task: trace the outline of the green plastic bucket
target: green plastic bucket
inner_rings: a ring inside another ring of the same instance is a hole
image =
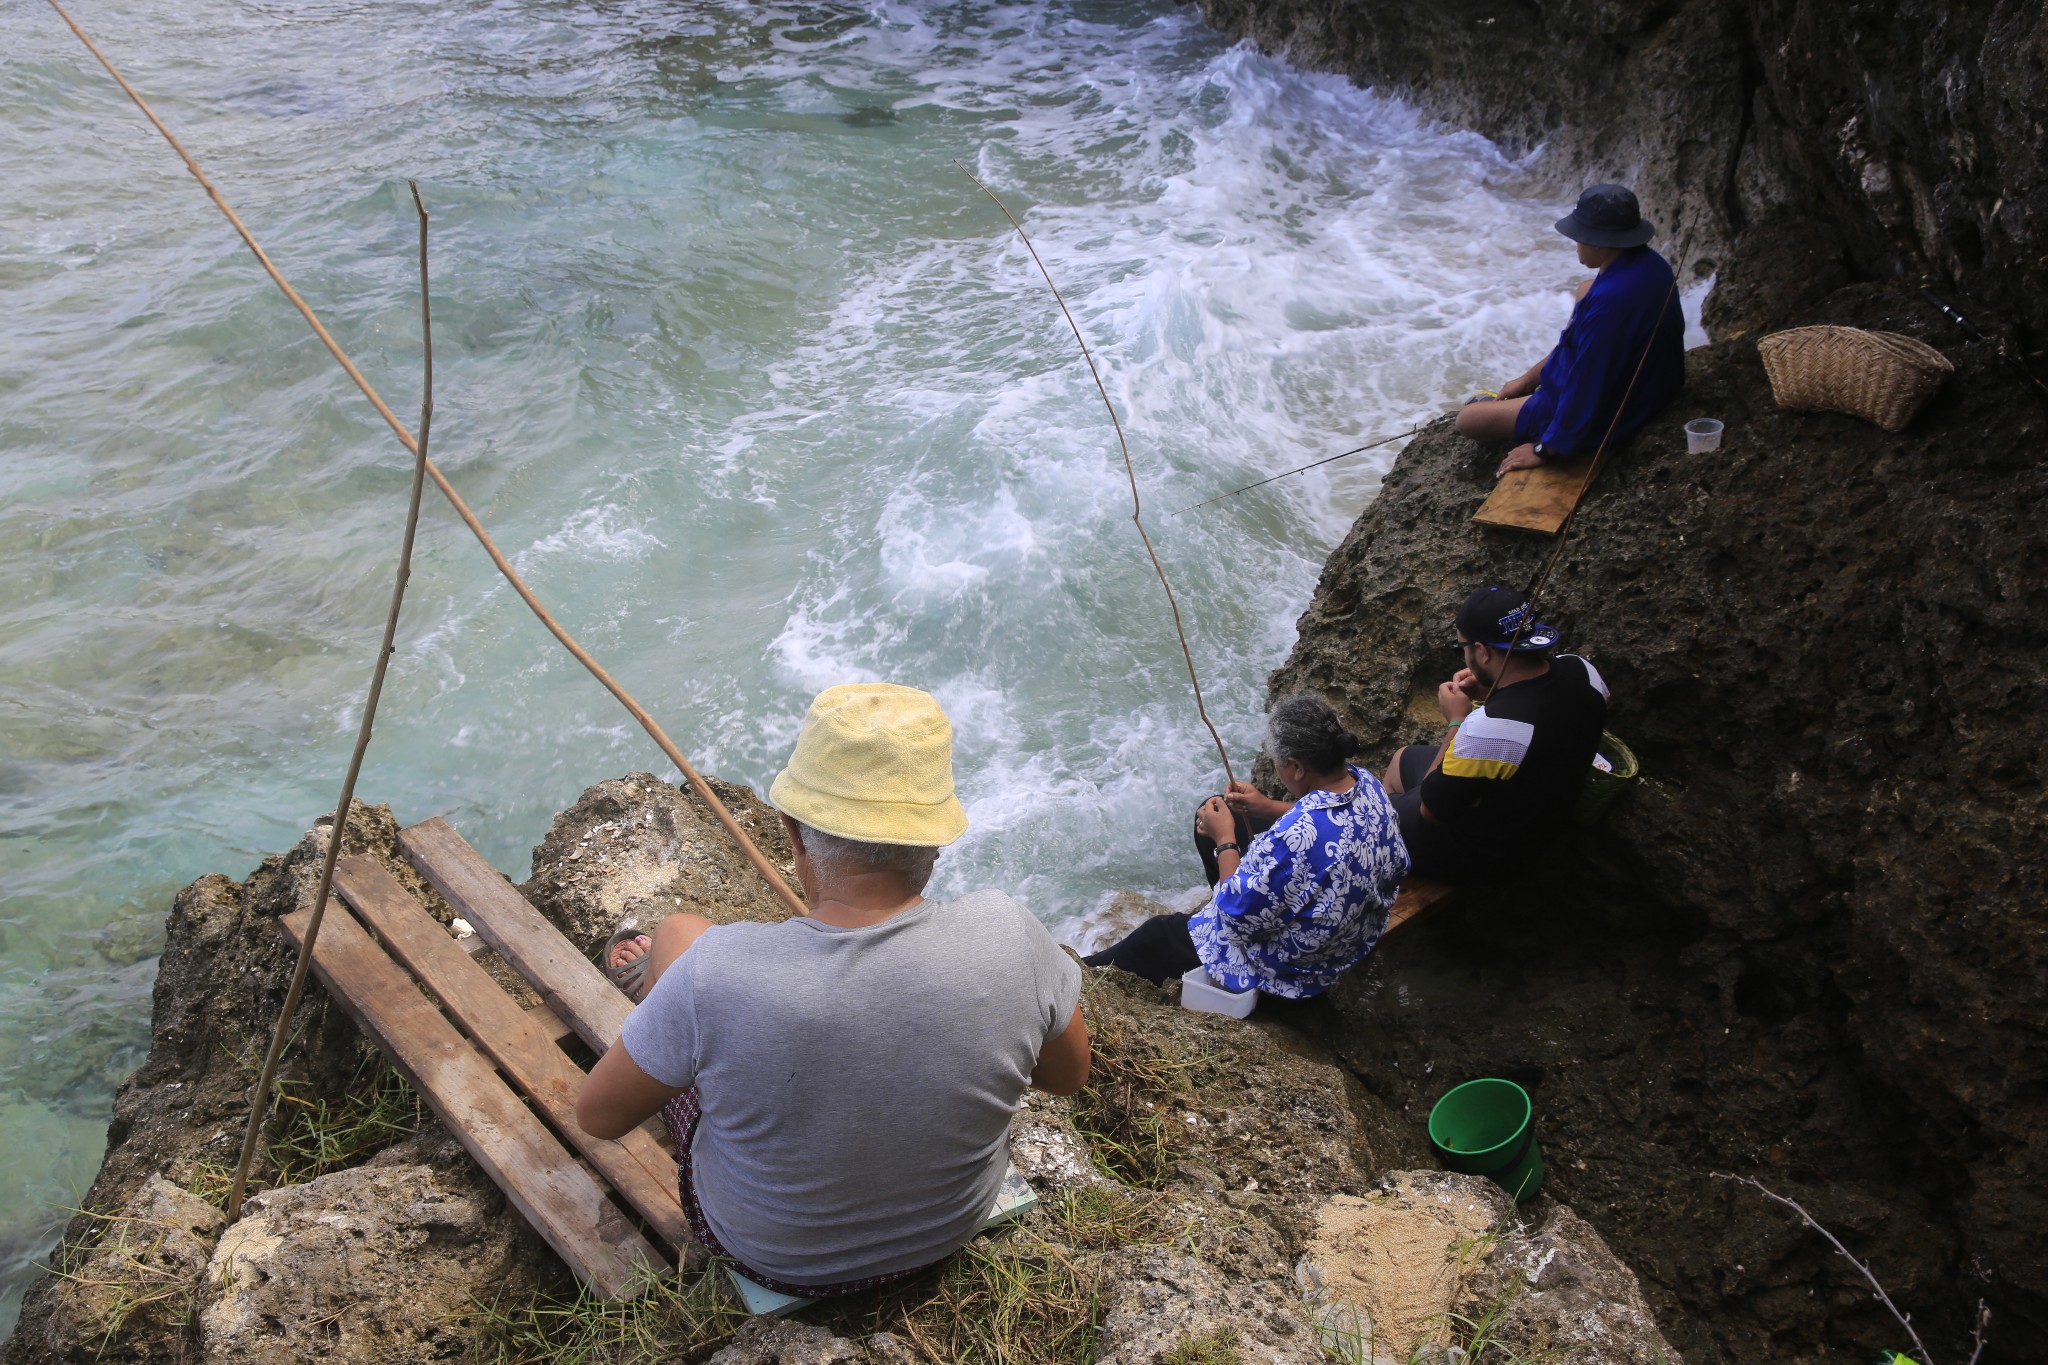
[[[1616,797],[1636,780],[1639,772],[1638,761],[1630,748],[1614,734],[1602,731],[1598,752],[1611,766],[1611,772],[1595,764],[1589,772],[1574,811],[1574,818],[1577,823],[1590,826],[1599,823]]]
[[[1453,1088],[1436,1103],[1429,1116],[1428,1131],[1432,1146],[1443,1164],[1454,1171],[1488,1176],[1522,1203],[1540,1191],[1544,1175],[1540,1147],[1535,1138],[1531,1098],[1519,1085],[1503,1079],[1487,1078],[1470,1081]]]

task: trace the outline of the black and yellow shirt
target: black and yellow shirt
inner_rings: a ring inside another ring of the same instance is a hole
[[[1431,815],[1454,834],[1462,848],[1492,864],[1519,857],[1569,816],[1598,749],[1609,692],[1599,672],[1583,657],[1565,655],[1554,658],[1546,674],[1500,688],[1485,705],[1476,708],[1456,730],[1439,768],[1425,779],[1420,797]]]

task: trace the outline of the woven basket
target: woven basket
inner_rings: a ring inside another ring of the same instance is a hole
[[[1779,406],[1786,409],[1837,411],[1860,417],[1894,433],[1903,429],[1953,372],[1953,365],[1934,348],[1902,334],[1824,325],[1790,329],[1761,338],[1757,345]]]

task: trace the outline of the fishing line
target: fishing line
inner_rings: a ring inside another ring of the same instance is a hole
[[[1027,233],[999,196],[956,159],[954,164],[997,205],[1011,224],[1043,276],[1076,339],[1115,430],[1129,482],[1133,503],[1132,521],[1136,527],[1167,598],[1193,690],[1197,710],[1216,747],[1228,781],[1236,781],[1224,743],[1208,715],[1176,597],[1142,521],[1140,496],[1132,458],[1119,420],[1091,352],[1067,304]]]
[[[1380,438],[1360,447],[1295,468],[1203,501],[1180,508],[1169,514],[1175,516],[1229,498],[1283,478],[1374,449],[1396,440],[1415,435],[1423,429],[1419,424],[1403,432]]]

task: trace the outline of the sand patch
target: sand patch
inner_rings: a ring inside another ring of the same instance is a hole
[[[1363,1353],[1405,1358],[1420,1344],[1447,1344],[1451,1338],[1448,1314],[1459,1298],[1468,1275],[1489,1253],[1501,1220],[1513,1207],[1502,1193],[1478,1179],[1418,1171],[1398,1180],[1388,1192],[1362,1197],[1336,1195],[1322,1205],[1301,1272],[1303,1285],[1320,1309],[1326,1331],[1352,1337],[1367,1348]]]

